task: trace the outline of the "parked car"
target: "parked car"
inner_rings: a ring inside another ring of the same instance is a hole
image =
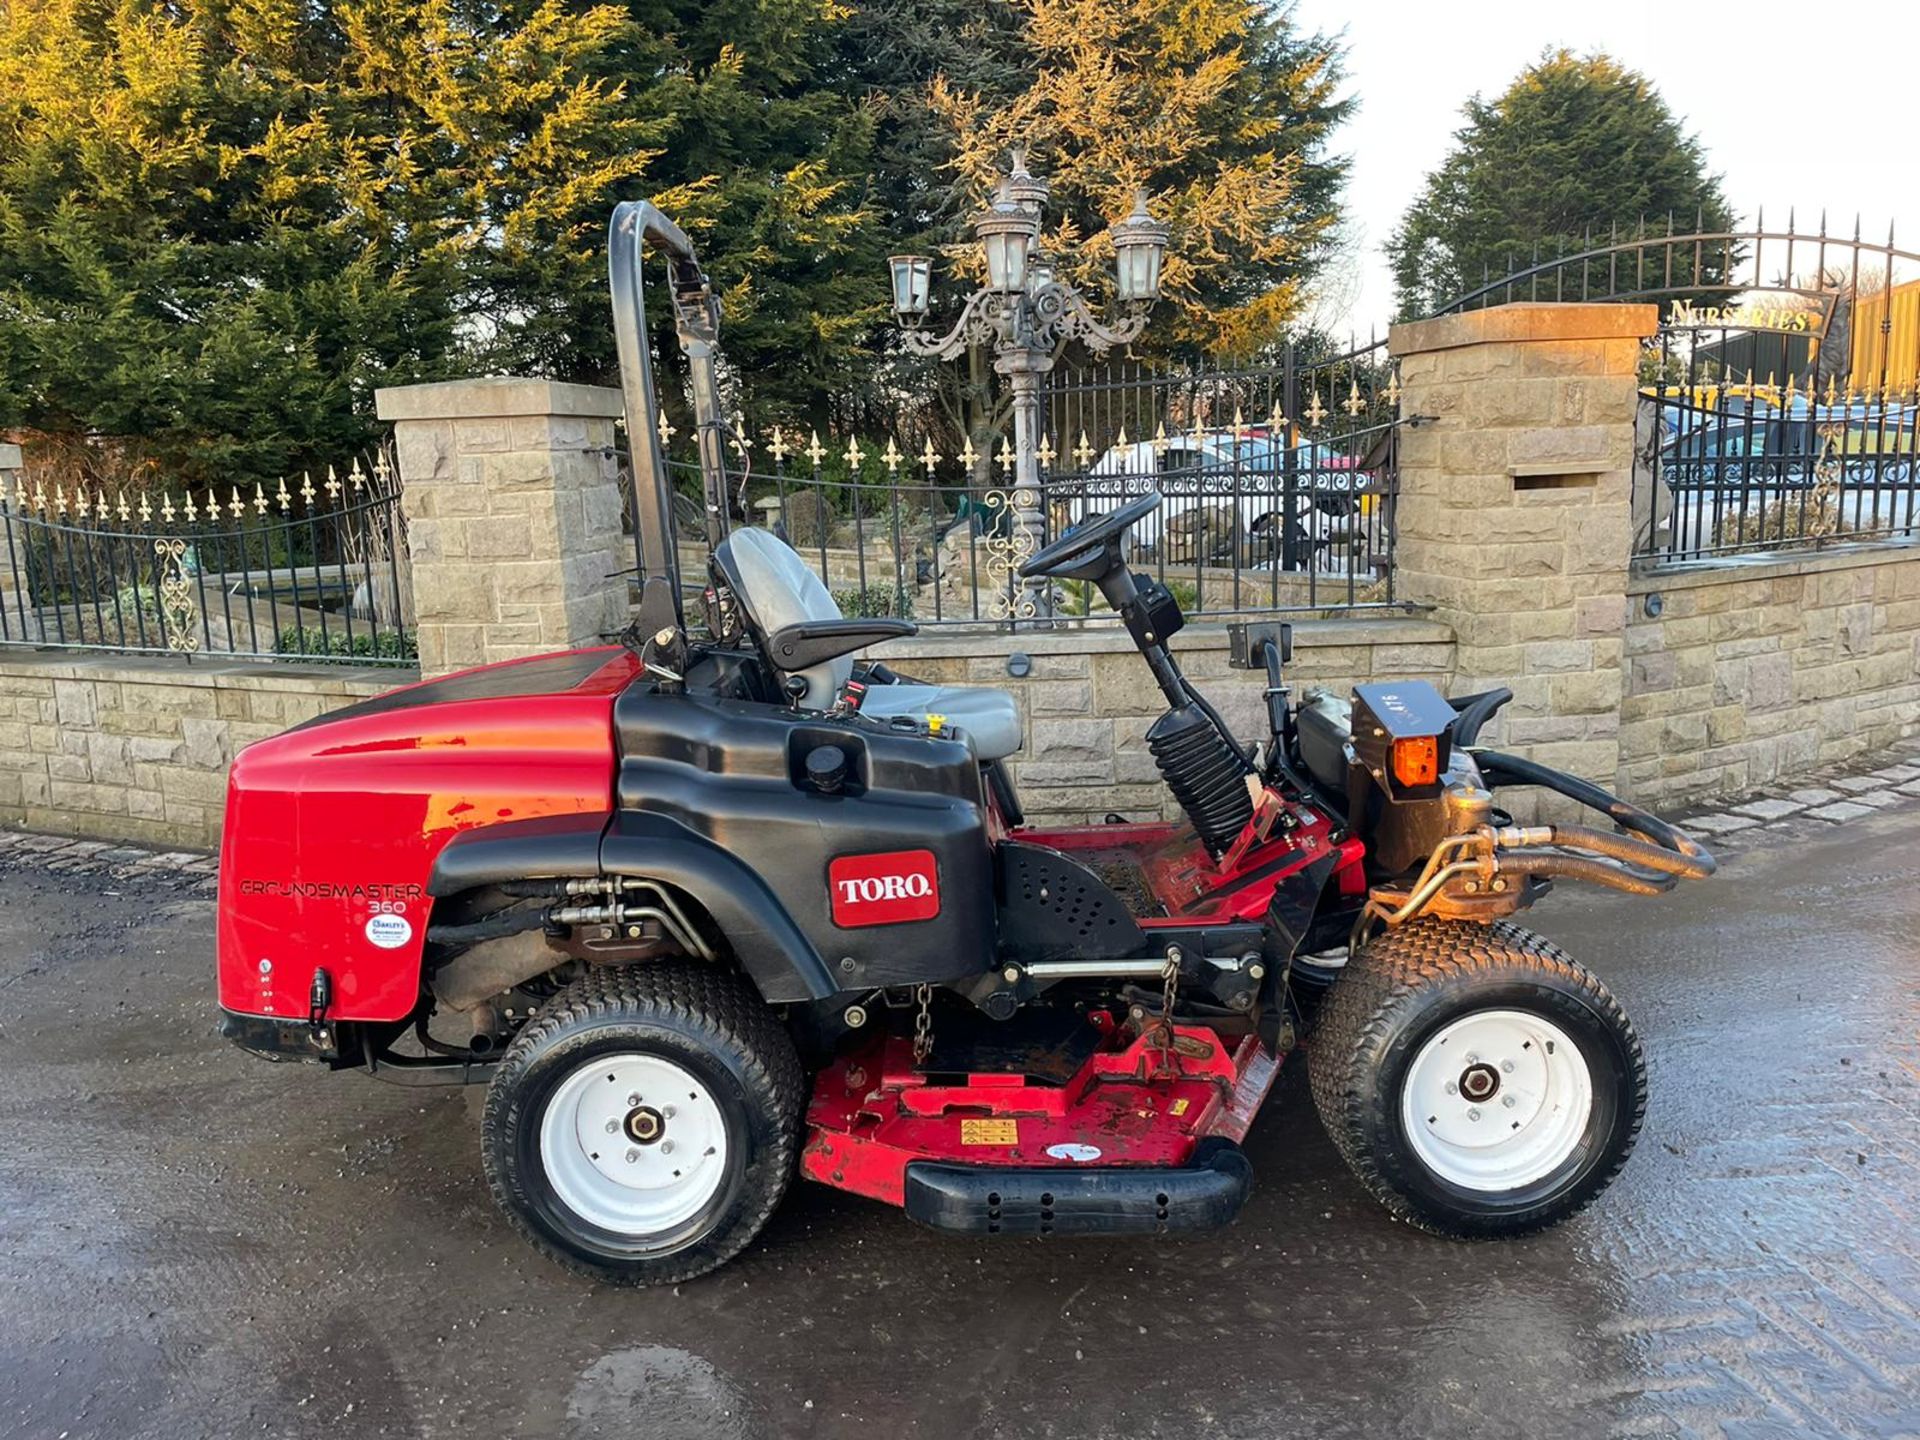
[[[1354,458],[1318,444],[1287,445],[1282,437],[1262,427],[1238,431],[1208,430],[1113,446],[1088,471],[1083,492],[1063,502],[1060,520],[1067,525],[1156,487],[1165,499],[1160,511],[1135,529],[1134,554],[1143,561],[1172,565],[1213,564],[1305,570],[1353,533],[1355,519],[1371,514],[1370,474]]]

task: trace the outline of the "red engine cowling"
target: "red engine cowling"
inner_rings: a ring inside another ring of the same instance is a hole
[[[639,670],[630,651],[608,647],[504,662],[389,692],[246,748],[231,768],[220,861],[218,963],[219,1004],[235,1013],[279,1017],[306,1016],[315,968],[325,966],[332,979],[331,1019],[397,1021],[412,1011],[420,995],[421,957],[431,902],[425,890],[436,856],[457,833],[510,820],[611,810],[614,770],[612,703]]]

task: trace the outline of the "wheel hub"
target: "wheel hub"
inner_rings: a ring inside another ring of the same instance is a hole
[[[1471,1065],[1462,1072],[1459,1082],[1460,1093],[1470,1101],[1480,1103],[1493,1098],[1500,1088],[1500,1073],[1493,1066],[1482,1062]]]
[[[658,1142],[665,1135],[666,1121],[661,1112],[650,1106],[643,1105],[632,1108],[625,1117],[624,1126],[627,1135],[637,1144],[648,1145]]]

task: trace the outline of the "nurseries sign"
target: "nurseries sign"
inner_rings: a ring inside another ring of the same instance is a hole
[[[1665,323],[1667,329],[1722,329],[1824,335],[1838,292],[1812,295],[1795,292],[1777,292],[1760,295],[1750,293],[1738,302],[1724,305],[1699,305],[1687,300],[1673,300]]]

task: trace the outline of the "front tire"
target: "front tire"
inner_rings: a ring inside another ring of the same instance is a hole
[[[1424,918],[1390,930],[1367,945],[1336,981],[1310,1041],[1309,1068],[1315,1102],[1327,1132],[1358,1179],[1394,1214],[1426,1230],[1460,1238],[1517,1235],[1549,1226],[1587,1206],[1617,1175],[1638,1136],[1646,1107],[1646,1072],[1639,1041],[1625,1013],[1600,981],[1546,940],[1504,920],[1490,925]]]
[[[493,1196],[515,1228],[552,1259],[595,1278],[626,1285],[676,1284],[725,1264],[755,1237],[781,1199],[794,1168],[804,1077],[789,1038],[743,977],[697,964],[677,962],[596,969],[548,1003],[516,1038],[489,1085],[482,1126],[483,1160]]]

